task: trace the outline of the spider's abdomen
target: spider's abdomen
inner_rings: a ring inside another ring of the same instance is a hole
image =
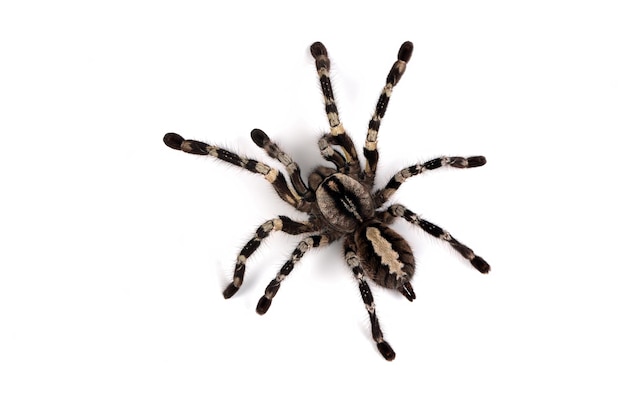
[[[358,181],[347,175],[339,173],[336,173],[326,178],[316,189],[316,200],[321,213],[330,226],[342,232],[350,232],[355,230],[359,224],[363,223],[368,220],[374,215],[375,205],[372,196],[366,187]]]
[[[368,277],[381,286],[392,289],[399,289],[412,278],[415,270],[415,263],[412,251],[408,243],[396,232],[387,226],[379,222],[372,222],[363,225],[355,234],[355,241],[357,249],[357,254]]]

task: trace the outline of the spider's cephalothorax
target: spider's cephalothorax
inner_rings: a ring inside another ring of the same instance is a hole
[[[280,197],[294,208],[309,215],[307,221],[297,221],[283,215],[264,222],[257,230],[254,236],[242,249],[237,259],[232,282],[223,292],[225,298],[231,298],[242,285],[247,261],[271,231],[281,231],[294,235],[306,234],[290,257],[267,287],[257,306],[257,313],[265,315],[284,280],[304,254],[313,247],[325,246],[334,241],[343,238],[345,259],[358,283],[362,298],[370,318],[372,336],[384,358],[392,361],[395,357],[394,351],[384,339],[377,317],[373,297],[366,277],[384,287],[398,291],[412,302],[416,297],[410,282],[415,270],[414,256],[407,242],[389,226],[399,216],[435,237],[446,241],[481,273],[489,273],[490,267],[487,262],[440,227],[422,218],[402,205],[395,204],[382,208],[404,181],[413,176],[442,167],[471,168],[485,165],[486,159],[482,156],[463,157],[443,156],[399,170],[382,189],[373,190],[378,158],[377,143],[378,131],[393,89],[403,75],[413,50],[412,42],[406,42],[400,47],[397,60],[392,66],[370,122],[364,148],[365,166],[362,167],[355,147],[340,121],[329,76],[330,64],[327,51],[322,43],[316,42],[310,48],[318,73],[330,129],[318,142],[321,155],[335,167],[319,166],[310,174],[307,186],[303,180],[299,166],[258,128],[250,132],[254,143],[283,164],[288,175],[289,180],[278,170],[258,161],[239,156],[227,150],[195,140],[186,140],[176,133],[167,133],[164,138],[165,144],[171,148],[198,155],[209,155],[263,176],[270,182]]]

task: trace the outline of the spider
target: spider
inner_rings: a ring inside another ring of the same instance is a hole
[[[395,359],[395,352],[384,338],[377,315],[372,293],[366,277],[383,287],[398,291],[411,302],[416,298],[411,282],[415,269],[414,256],[408,242],[389,226],[397,218],[402,218],[431,235],[446,242],[484,275],[490,271],[489,264],[446,231],[399,204],[383,207],[406,180],[421,173],[443,167],[472,168],[484,165],[487,160],[482,156],[443,156],[399,170],[382,189],[373,190],[378,160],[377,138],[380,125],[387,109],[392,91],[402,77],[413,51],[413,44],[407,41],[401,45],[395,62],[390,70],[370,121],[364,148],[365,167],[362,166],[353,142],[340,121],[329,76],[330,62],[326,47],[320,42],[313,43],[309,49],[314,59],[323,95],[330,131],[319,139],[318,144],[322,156],[334,166],[317,166],[308,177],[308,185],[303,181],[299,165],[260,129],[251,130],[252,141],[285,167],[289,180],[278,170],[258,161],[242,157],[224,149],[199,141],[186,139],[175,133],[167,133],[163,140],[168,147],[197,155],[209,155],[263,176],[274,188],[279,197],[297,210],[308,214],[308,221],[298,221],[282,215],[264,222],[241,250],[237,258],[232,281],[222,293],[226,299],[233,296],[243,284],[246,262],[271,232],[280,231],[292,235],[305,235],[275,277],[266,288],[256,307],[256,312],[261,315],[267,312],[282,283],[292,271],[297,262],[312,248],[325,246],[342,238],[345,259],[357,283],[370,320],[372,337],[381,355],[388,361]]]

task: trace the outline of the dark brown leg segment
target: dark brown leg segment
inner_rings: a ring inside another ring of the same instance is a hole
[[[482,166],[486,164],[486,158],[483,156],[472,156],[467,158],[456,156],[450,157],[441,157],[433,159],[422,164],[416,164],[408,167],[398,172],[392,177],[384,188],[376,192],[375,199],[378,208],[387,201],[405,181],[414,176],[421,174],[426,171],[431,171],[442,167],[465,168],[472,168]]]
[[[413,49],[413,44],[407,41],[402,44],[398,53],[398,59],[393,65],[387,77],[386,83],[380,95],[373,115],[370,121],[364,149],[364,153],[366,162],[365,171],[365,178],[372,182],[375,175],[378,161],[377,138],[381,122],[385,114],[393,89],[397,84],[401,78],[411,57]]]
[[[395,352],[384,338],[376,312],[373,296],[370,288],[364,276],[364,272],[359,259],[356,253],[354,238],[350,236],[345,239],[344,248],[345,259],[348,265],[352,270],[354,277],[358,282],[360,292],[367,311],[369,315],[371,325],[372,337],[375,342],[380,353],[386,360],[391,361],[395,358]]]
[[[325,103],[325,110],[330,126],[330,135],[321,139],[319,145],[323,156],[337,165],[339,158],[330,159],[333,152],[329,149],[330,145],[336,145],[342,148],[349,172],[360,172],[360,166],[357,153],[354,144],[351,139],[347,134],[340,120],[337,107],[335,101],[332,86],[330,79],[330,62],[326,47],[320,42],[316,42],[311,45],[310,50],[311,54],[314,58]],[[344,171],[343,166],[337,166],[338,170]]]
[[[269,138],[266,133],[259,129],[254,129],[251,133],[251,137],[255,144],[261,148],[263,148],[269,156],[281,162],[286,168],[295,191],[302,197],[310,193],[310,191],[303,181],[301,175],[300,169],[290,156],[283,151],[273,142]]]
[[[293,252],[290,259],[285,263],[277,275],[269,284],[266,288],[265,293],[260,299],[257,305],[257,313],[261,315],[265,314],[271,305],[273,299],[277,293],[283,280],[290,274],[296,264],[309,249],[316,247],[329,245],[330,241],[329,236],[320,234],[307,237],[301,241]]]
[[[491,270],[490,265],[481,257],[476,255],[471,249],[454,238],[451,234],[440,227],[428,221],[421,218],[415,213],[403,206],[397,204],[389,207],[387,213],[394,217],[400,217],[413,224],[419,227],[430,235],[447,242],[459,253],[466,259],[481,273],[486,274]]]
[[[311,224],[307,222],[297,222],[285,216],[278,216],[280,217],[264,222],[257,230],[254,236],[242,249],[237,259],[234,272],[233,280],[223,292],[223,296],[227,299],[233,296],[239,289],[242,286],[246,267],[246,263],[249,258],[258,248],[263,240],[273,231],[282,231],[288,234],[295,235],[311,232],[313,228]]]
[[[164,142],[168,147],[188,153],[199,155],[209,155],[221,160],[240,167],[253,173],[263,175],[266,180],[270,182],[280,197],[282,199],[297,209],[303,211],[302,206],[303,202],[300,196],[294,193],[289,187],[283,174],[276,169],[255,160],[241,157],[227,150],[202,142],[194,140],[186,140],[181,136],[175,133],[167,133],[164,137]]]

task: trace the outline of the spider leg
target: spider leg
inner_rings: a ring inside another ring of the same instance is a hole
[[[364,272],[359,259],[356,253],[354,239],[351,235],[345,238],[344,247],[344,251],[346,262],[352,270],[354,277],[358,282],[360,292],[367,311],[369,315],[371,325],[372,337],[376,343],[379,351],[386,360],[390,361],[395,358],[395,352],[384,338],[376,313],[375,304],[371,290],[364,276]]]
[[[407,179],[420,174],[426,171],[434,170],[442,167],[465,168],[472,168],[482,166],[486,164],[486,158],[483,156],[473,156],[466,158],[457,156],[449,157],[444,156],[430,160],[422,164],[416,164],[408,167],[398,172],[392,177],[384,188],[377,191],[374,197],[377,207],[379,207],[387,201]]]
[[[393,65],[387,77],[386,84],[380,95],[373,115],[369,123],[368,131],[364,148],[364,154],[366,161],[365,172],[365,176],[369,181],[373,181],[376,171],[378,159],[377,142],[378,133],[381,121],[385,114],[393,88],[398,83],[406,69],[406,65],[411,57],[413,49],[413,44],[408,41],[402,44],[397,55],[398,59]]]
[[[265,314],[271,305],[272,301],[279,289],[282,281],[290,274],[296,264],[309,249],[321,246],[325,246],[332,242],[333,239],[328,234],[315,234],[317,235],[308,236],[300,242],[292,253],[291,257],[282,267],[277,275],[268,285],[265,290],[265,294],[260,298],[256,309],[257,313],[261,315]]]
[[[227,150],[202,142],[194,140],[186,140],[181,136],[175,133],[167,133],[164,137],[164,143],[170,148],[188,153],[199,155],[209,155],[234,165],[238,166],[256,174],[260,174],[273,185],[279,197],[300,211],[305,211],[302,207],[304,203],[299,195],[295,194],[289,187],[283,174],[276,169],[255,160],[241,157]]]
[[[295,190],[301,197],[311,192],[302,180],[300,168],[293,160],[290,156],[283,151],[273,142],[269,138],[266,133],[259,129],[255,129],[251,131],[251,137],[255,144],[266,151],[269,156],[281,162],[286,168],[293,186]]]
[[[420,217],[415,213],[400,204],[395,204],[390,206],[386,212],[382,212],[383,221],[388,223],[392,221],[394,217],[400,217],[417,226],[429,234],[437,238],[447,242],[459,253],[466,259],[480,272],[484,274],[488,273],[491,269],[489,264],[481,257],[475,254],[471,249],[454,238],[451,234],[440,227]]]
[[[325,136],[318,142],[321,152],[325,159],[332,161],[336,165],[338,169],[342,168],[346,165],[338,166],[339,159],[333,154],[331,145],[336,145],[341,147],[350,172],[360,173],[360,166],[357,152],[353,142],[346,132],[340,120],[334,97],[332,86],[329,75],[331,66],[326,47],[320,42],[316,42],[311,45],[310,50],[312,56],[314,57],[322,91],[324,98],[326,112],[330,127],[330,134]]]
[[[321,154],[325,159],[333,163],[338,171],[343,172],[348,165],[346,158],[342,154],[332,147],[332,134],[327,134],[318,140],[318,144]]]
[[[247,259],[257,250],[263,240],[273,231],[282,231],[288,234],[295,235],[313,231],[312,223],[295,221],[285,216],[279,216],[278,218],[272,219],[265,222],[257,229],[254,236],[241,250],[236,262],[233,278],[233,280],[223,292],[223,296],[227,299],[232,297],[239,289],[242,285],[245,272]]]

